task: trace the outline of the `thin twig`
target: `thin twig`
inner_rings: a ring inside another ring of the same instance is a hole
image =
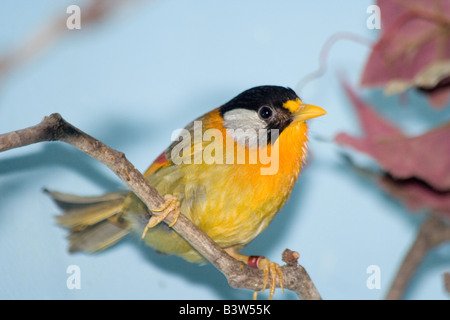
[[[10,71],[34,58],[47,49],[55,42],[64,35],[71,33],[76,34],[78,31],[69,30],[66,24],[69,14],[64,10],[52,18],[36,27],[30,35],[21,43],[15,48],[0,55],[0,80]],[[98,23],[102,21],[116,11],[123,5],[133,0],[91,0],[84,2],[81,6],[81,14],[82,30]]]
[[[90,155],[107,166],[150,208],[159,208],[165,200],[134,166],[127,160],[124,154],[113,149],[96,139],[88,135],[64,120],[59,114],[53,114],[43,119],[38,125],[12,132],[0,135],[0,152],[34,143],[46,141],[59,141],[67,143]],[[204,257],[223,273],[232,287],[259,290],[263,289],[263,271],[249,268],[247,266],[231,257],[201,230],[181,213],[176,223],[172,228],[187,241]],[[283,260],[288,263],[281,267],[284,281],[284,288],[294,291],[302,299],[321,299],[320,295],[304,268],[297,264],[298,255],[291,251],[285,251]],[[163,221],[169,225],[174,219],[171,214]]]
[[[397,300],[402,299],[409,284],[420,264],[431,250],[437,246],[447,241],[450,241],[450,226],[437,216],[432,213],[421,226],[417,236],[413,244],[404,259],[401,265],[386,297],[387,300]]]
[[[342,40],[347,40],[364,45],[370,47],[373,42],[357,34],[346,32],[338,32],[329,37],[323,45],[319,55],[319,65],[318,69],[306,75],[299,81],[295,87],[295,91],[301,93],[306,85],[324,75],[327,69],[327,58],[329,57],[331,49],[335,46],[336,43]]]

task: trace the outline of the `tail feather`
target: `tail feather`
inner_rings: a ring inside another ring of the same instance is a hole
[[[71,233],[69,237],[70,243],[69,251],[72,252],[83,251],[89,253],[94,253],[105,249],[111,246],[120,240],[130,232],[130,229],[125,229],[108,221],[104,221],[93,226],[87,228],[82,231],[75,231]]]
[[[67,210],[84,207],[109,201],[120,200],[124,201],[128,194],[128,192],[120,192],[110,193],[100,196],[89,196],[89,197],[70,194],[52,191],[45,189],[43,191],[51,196],[52,198],[59,207],[64,210]]]
[[[70,229],[71,232],[69,237],[70,243],[69,252],[83,251],[91,253],[106,249],[117,242],[131,232],[131,228],[124,220],[122,216],[126,208],[127,193],[110,193],[102,196],[92,197],[85,197],[62,193],[45,190],[44,191],[52,197],[56,204],[65,211],[62,215],[56,217],[57,224]]]
[[[62,215],[55,217],[58,224],[64,227],[71,228],[75,230],[82,230],[85,228],[96,224],[117,214],[121,213],[123,205],[122,201],[114,200],[116,201],[107,202],[81,208],[68,210]]]

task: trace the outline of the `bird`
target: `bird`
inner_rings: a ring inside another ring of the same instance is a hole
[[[202,263],[204,259],[192,246],[172,229],[180,213],[187,217],[231,256],[247,265],[264,271],[263,292],[267,287],[270,276],[270,299],[272,299],[277,278],[283,290],[283,281],[280,265],[262,256],[248,256],[238,253],[266,228],[288,200],[306,159],[308,142],[308,129],[307,120],[324,115],[326,111],[318,106],[305,104],[291,88],[273,85],[262,85],[245,90],[227,102],[190,122],[172,142],[151,164],[143,175],[166,200],[160,208],[149,208],[131,191],[117,191],[98,196],[82,196],[46,190],[64,212],[56,217],[57,224],[70,230],[68,251],[93,253],[104,250],[130,234],[138,234],[146,244],[161,253],[179,256],[190,262]],[[175,217],[172,225],[161,223],[171,212]]]

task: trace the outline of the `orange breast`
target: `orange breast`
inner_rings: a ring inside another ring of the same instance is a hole
[[[222,125],[222,121],[218,110],[213,110],[204,120],[204,129],[211,128],[219,129],[223,134],[225,147],[231,145],[235,163],[225,165],[226,169],[213,170],[216,176],[209,181],[215,186],[208,188],[208,196],[211,200],[202,209],[200,214],[195,216],[200,227],[208,232],[212,238],[226,246],[230,238],[242,244],[246,244],[264,230],[289,197],[301,169],[302,163],[305,159],[307,145],[307,127],[305,123],[297,123],[285,128],[274,144],[250,150],[238,144],[228,135]],[[237,163],[237,156],[239,152],[244,152],[246,161],[243,165]],[[269,155],[270,162],[261,163],[260,154]],[[250,158],[257,159],[256,163],[252,164],[248,163]],[[226,160],[226,154],[231,150],[224,150],[224,160]]]

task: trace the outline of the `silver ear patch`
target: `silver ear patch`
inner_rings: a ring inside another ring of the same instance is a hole
[[[251,147],[257,147],[259,142],[261,142],[260,135],[264,136],[267,142],[267,128],[266,130],[267,123],[261,119],[256,111],[252,110],[238,108],[229,111],[224,114],[224,127],[227,129],[227,133],[239,144]]]

